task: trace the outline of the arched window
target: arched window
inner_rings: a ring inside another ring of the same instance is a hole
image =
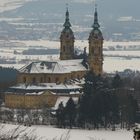
[[[33,77],[32,82],[34,85],[36,83],[36,79],[37,78]]]
[[[52,78],[48,77],[48,83],[51,83],[51,79]]]
[[[63,50],[65,53],[65,46],[63,46]]]
[[[41,76],[40,81],[40,83],[43,83],[43,78]]]
[[[26,83],[26,77],[23,78],[23,83]]]
[[[74,79],[73,76],[74,75],[71,75],[71,79]]]
[[[92,48],[92,52],[94,55],[94,48]]]

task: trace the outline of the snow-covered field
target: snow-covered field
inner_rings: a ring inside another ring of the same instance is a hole
[[[104,58],[104,64],[103,66],[104,72],[109,72],[107,73],[111,72],[122,71],[126,69],[137,70],[139,70],[140,72],[140,59],[134,59],[130,60],[118,58],[109,57],[105,57],[107,58]],[[19,69],[25,65],[26,64],[0,64],[0,66],[7,67],[13,67],[17,69]]]
[[[55,48],[59,49],[60,47],[60,42],[56,41],[40,40],[37,41],[18,41],[19,42],[20,42],[17,46],[13,47],[4,47],[0,48],[0,58],[3,58],[7,60],[13,60],[17,63],[15,64],[0,64],[0,66],[9,67],[13,67],[18,69],[22,67],[26,63],[20,64],[22,63],[18,63],[22,60],[30,60],[28,61],[42,60],[46,61],[47,60],[54,60],[59,59],[59,55],[55,55],[51,56],[47,55],[22,55],[22,51],[26,50],[30,47],[28,46],[35,46],[30,48],[35,48],[38,46],[43,46],[41,47],[45,49],[48,48]],[[107,56],[107,57],[104,57],[104,66],[103,64],[104,70],[105,72],[109,72],[122,71],[125,69],[139,70],[140,72],[140,51],[104,51],[104,55]],[[109,42],[105,41],[104,45],[105,49],[107,46],[113,46],[120,45],[131,46],[140,45],[140,42]],[[82,41],[78,40],[76,41],[75,42],[75,46],[82,50],[89,45],[87,41]],[[122,56],[120,57],[108,57],[109,56]],[[14,51],[18,52],[18,54],[14,54]],[[16,41],[10,41],[13,42],[18,42]],[[29,61],[25,62],[28,63],[28,62]],[[21,46],[20,44],[21,42]],[[23,45],[24,44],[26,45]],[[88,49],[87,50],[88,52]]]
[[[66,129],[60,129],[54,128],[47,126],[32,126],[28,128],[27,127],[26,132],[27,132],[31,134],[36,135],[44,140],[54,140],[52,139],[56,138],[56,140],[60,140],[60,139],[62,136],[65,137],[69,131],[69,140],[133,140],[133,133],[132,131],[122,130],[113,131],[109,130],[84,130],[74,129],[70,130]],[[3,130],[5,132],[11,133],[9,132],[19,126],[9,124],[5,124]],[[21,126],[20,129],[25,129],[25,127]]]
[[[50,47],[59,48],[60,44],[60,43],[59,41],[55,41],[39,40],[34,41],[36,40],[32,41],[34,40],[29,41],[31,40],[27,41],[20,41],[18,42],[25,43],[27,46],[38,45]],[[107,48],[109,46],[121,46],[125,47],[132,46],[140,46],[140,41],[135,41],[131,42],[133,41],[121,42],[105,41],[104,42],[104,48]],[[75,46],[79,46],[81,48],[88,47],[88,41],[86,40],[75,40]],[[13,42],[15,42],[14,39]]]
[[[136,70],[140,71],[140,59],[134,59],[128,60],[130,59],[126,60],[128,59],[119,58],[107,57],[108,58],[104,58],[104,63],[103,68],[105,72],[111,72],[122,71],[126,69]]]

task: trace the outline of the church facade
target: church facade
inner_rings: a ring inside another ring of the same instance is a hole
[[[82,79],[89,70],[93,71],[94,73],[98,75],[103,73],[103,37],[102,33],[100,29],[100,26],[98,22],[98,18],[97,7],[95,10],[94,18],[94,22],[92,28],[92,30],[89,36],[89,53],[86,60],[82,59],[75,59],[74,48],[74,43],[75,39],[74,34],[71,28],[71,25],[69,17],[69,11],[67,7],[66,14],[66,20],[65,18],[64,28],[61,33],[60,38],[60,60],[54,61],[43,61],[33,62],[23,67],[19,70],[19,74],[17,79],[17,83],[19,84],[23,84],[30,85],[28,84],[48,83],[58,83],[56,84],[64,83],[68,81],[78,79],[78,80]],[[86,63],[86,67],[84,63]]]

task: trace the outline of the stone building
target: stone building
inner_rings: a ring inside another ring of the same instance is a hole
[[[11,108],[14,109],[41,109],[46,107],[46,106],[51,108],[53,109],[57,108],[58,104],[59,106],[60,101],[66,103],[70,97],[71,97],[77,100],[78,101],[79,96],[80,98],[80,94],[78,93],[64,94],[59,95],[55,93],[51,92],[47,90],[47,91],[36,92],[28,93],[21,93],[23,94],[16,92],[14,92],[10,93],[10,92],[5,94],[5,107]]]
[[[43,61],[33,62],[23,67],[19,70],[19,74],[17,80],[18,83],[24,83],[27,85],[31,84],[46,83],[55,83],[59,84],[61,83],[65,83],[71,79],[82,79],[86,73],[87,71],[86,67],[82,65],[82,60],[59,60],[57,61]]]
[[[26,93],[21,93],[23,94],[19,93],[14,92],[10,93],[6,93],[5,96],[5,106],[9,108],[18,109],[37,109],[41,108],[47,104],[47,94],[46,92],[42,92]]]

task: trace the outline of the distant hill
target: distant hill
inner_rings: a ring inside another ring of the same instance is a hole
[[[107,34],[111,36],[114,33],[121,33],[125,34],[126,39],[127,38],[127,34],[134,33],[139,33],[140,31],[140,7],[139,9],[140,1],[138,0],[99,0],[97,1],[98,5],[99,17],[101,24],[101,26],[105,35]],[[25,19],[34,19],[34,21],[32,22],[38,21],[41,23],[64,23],[65,5],[67,1],[68,0],[30,0],[32,1],[27,1],[24,5],[16,9],[8,11],[6,11],[0,14],[1,16],[13,18],[16,17],[22,17]],[[69,2],[69,7],[71,19],[72,24],[77,25],[79,25],[85,27],[90,27],[93,22],[93,14],[94,6],[93,2],[90,2],[93,0],[71,0],[71,2]]]
[[[34,0],[30,1],[27,1],[23,6],[16,9],[17,10],[13,10],[6,12],[4,12],[3,15],[8,16],[13,16],[31,17],[45,16],[54,14],[63,15],[65,10],[65,5],[67,1],[65,0],[42,0]],[[136,18],[140,18],[139,9],[140,11],[139,4],[140,6],[140,1],[136,0],[119,0],[115,1],[111,0],[98,0],[98,10],[99,8],[101,18],[105,20],[105,19],[107,20],[111,18],[116,18],[122,16],[132,16]],[[90,1],[92,0],[71,0],[71,2],[69,2],[69,5],[72,16],[77,17],[86,16],[84,15],[92,14],[94,4],[91,2]]]

